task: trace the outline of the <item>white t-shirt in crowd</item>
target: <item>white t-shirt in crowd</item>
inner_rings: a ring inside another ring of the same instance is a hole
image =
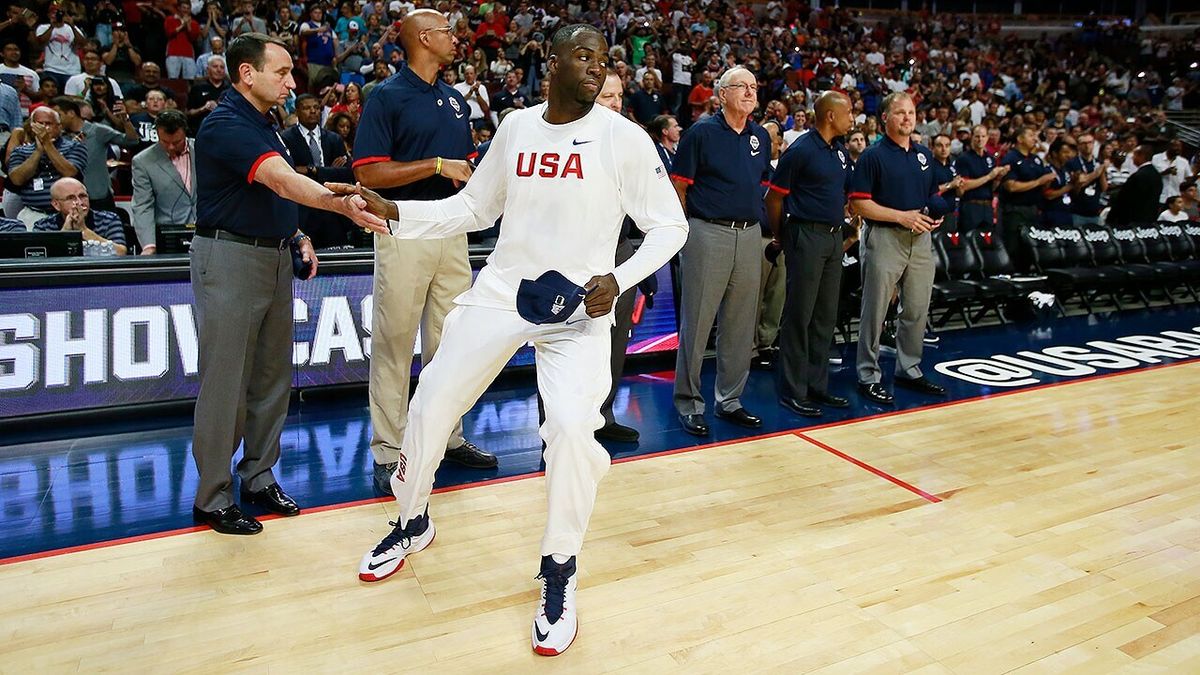
[[[10,67],[0,62],[0,76],[8,75],[2,79],[11,85],[13,76],[21,77],[25,80],[26,92],[37,92],[40,85],[40,77],[36,72],[29,68],[19,64],[14,67]],[[22,114],[24,116],[28,116],[30,106],[32,102],[27,93],[19,93],[19,98]]]
[[[1181,156],[1176,156],[1175,160],[1170,160],[1165,151],[1152,156],[1152,166],[1160,173],[1162,180],[1162,190],[1159,202],[1165,203],[1168,197],[1180,195],[1180,184],[1192,176],[1190,164]],[[1172,175],[1162,175],[1164,171],[1169,170],[1173,165],[1176,172]]]
[[[482,106],[476,101],[474,96],[468,94],[473,85],[469,85],[465,81],[456,83],[453,88],[460,92],[467,101],[470,109],[470,115],[469,119],[474,120],[479,119],[484,117]],[[479,84],[478,91],[484,102],[490,106],[490,99],[488,93],[487,86],[477,79],[477,84]]]
[[[81,72],[82,68],[80,59],[74,48],[74,43],[77,34],[72,26],[65,24],[57,28],[52,28],[51,24],[40,24],[36,30],[36,35],[40,37],[50,30],[51,36],[49,41],[44,48],[44,70],[60,74],[73,75]]]
[[[546,103],[510,113],[497,132],[487,153],[463,191],[440,201],[398,201],[399,221],[391,224],[395,236],[406,239],[448,237],[489,228],[504,214],[498,242],[471,289],[457,298],[455,303],[514,310],[517,290],[522,279],[534,279],[554,269],[581,287],[596,275],[614,274],[621,292],[630,288],[666,264],[687,239],[687,222],[672,183],[649,136],[636,123],[598,104],[582,118],[566,124],[550,124],[543,119]],[[614,268],[614,253],[624,216],[628,214],[645,234],[644,242],[630,259]]]
[[[1168,222],[1179,222],[1188,221],[1189,217],[1187,213],[1181,210],[1178,214],[1172,214],[1169,209],[1164,209],[1157,217],[1157,221]]]
[[[64,95],[71,96],[82,96],[88,86],[88,82],[94,77],[85,73],[79,73],[68,78],[63,91]],[[107,78],[108,80],[110,89],[117,99],[123,99],[123,93],[118,83],[113,78]]]
[[[692,83],[692,72],[693,60],[691,56],[683,53],[676,52],[672,54],[672,61],[673,83],[677,86],[681,85],[690,87]]]

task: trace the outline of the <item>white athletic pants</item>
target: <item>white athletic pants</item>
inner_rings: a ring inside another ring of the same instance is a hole
[[[594,438],[594,431],[604,425],[600,407],[610,390],[610,321],[605,318],[588,319],[582,304],[568,322],[538,326],[527,322],[514,311],[475,306],[456,306],[446,317],[440,347],[430,364],[422,371],[410,408],[397,473],[399,484],[393,482],[402,524],[426,511],[436,470],[445,453],[447,440],[459,419],[472,407],[519,347],[528,342],[535,346],[538,387],[544,401],[546,420],[539,432],[547,447],[545,452],[548,516],[540,553],[573,556],[581,550],[584,534],[594,505],[598,484],[611,463],[607,452]]]

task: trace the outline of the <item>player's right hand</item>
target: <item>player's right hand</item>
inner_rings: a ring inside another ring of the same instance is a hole
[[[471,164],[465,160],[456,160],[444,159],[442,167],[442,175],[459,183],[466,183],[472,175],[474,170]]]
[[[386,220],[399,220],[398,208],[394,203],[385,199],[373,191],[358,184],[352,185],[342,183],[328,182],[323,185],[336,195],[341,195],[345,214],[360,227],[379,234],[388,235],[392,234]]]

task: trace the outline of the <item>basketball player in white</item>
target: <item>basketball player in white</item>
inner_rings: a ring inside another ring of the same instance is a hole
[[[576,637],[576,563],[600,480],[609,467],[609,456],[592,434],[604,423],[599,409],[610,388],[610,331],[614,299],[668,262],[687,240],[687,224],[679,202],[650,139],[640,126],[594,102],[605,81],[609,47],[599,30],[586,24],[561,28],[553,38],[548,63],[551,85],[547,103],[508,114],[477,171],[462,192],[445,200],[389,202],[358,186],[331,185],[337,192],[363,194],[371,211],[388,219],[396,236],[404,238],[441,237],[488,228],[503,213],[499,241],[472,288],[456,300],[457,307],[447,316],[441,348],[419,378],[397,472],[390,479],[400,512],[392,532],[362,558],[358,574],[363,581],[380,581],[401,569],[405,556],[423,550],[435,537],[427,509],[435,473],[455,421],[465,414],[523,343],[535,345],[538,386],[545,403],[546,421],[540,429],[545,447],[548,517],[541,548],[542,595],[531,635],[535,652],[552,656],[563,652]],[[517,289],[523,279],[533,280],[552,269],[589,291],[585,300],[565,322],[536,325],[525,320],[516,311]],[[645,233],[644,243],[631,259],[613,269],[620,224],[627,213]]]

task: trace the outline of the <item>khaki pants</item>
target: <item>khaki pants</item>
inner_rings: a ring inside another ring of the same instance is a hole
[[[438,350],[445,318],[454,306],[453,300],[471,286],[471,275],[466,235],[443,239],[404,240],[376,235],[369,383],[370,410],[373,432],[370,448],[375,461],[378,465],[397,462],[408,419],[410,383],[414,346],[420,328],[422,366],[428,364]],[[457,448],[463,444],[461,420],[449,436],[448,448]]]
[[[755,335],[755,352],[759,353],[772,348],[779,334],[786,293],[786,271],[785,256],[781,251],[774,266],[763,256],[761,257],[762,273],[760,284],[759,309]],[[764,252],[774,238],[764,237],[762,241]]]

